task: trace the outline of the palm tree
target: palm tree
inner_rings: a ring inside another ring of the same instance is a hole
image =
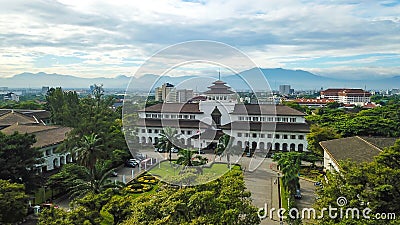
[[[197,166],[202,165],[207,163],[208,159],[199,155],[193,156],[197,153],[196,152],[195,150],[185,149],[183,149],[178,152],[178,156],[177,163],[178,164],[186,166]],[[196,159],[199,161],[194,161],[194,159]]]
[[[160,135],[160,138],[158,139],[158,143],[156,143],[156,147],[163,150],[167,152],[169,152],[169,159],[170,163],[172,159],[172,152],[171,150],[174,145],[173,143],[177,143],[178,141],[178,136],[179,138],[180,134],[178,134],[176,130],[169,127],[165,127],[163,131]]]
[[[73,181],[71,186],[68,190],[71,198],[81,197],[89,193],[98,194],[104,191],[109,188],[120,188],[125,185],[121,182],[116,182],[118,181],[112,182],[110,176],[112,171],[107,164],[103,162],[99,163],[98,161],[92,171],[85,167],[84,170],[84,176],[80,178]]]
[[[77,155],[77,160],[80,165],[87,167],[90,171],[92,174],[96,163],[97,159],[101,157],[104,153],[102,149],[101,139],[95,134],[93,133],[89,135],[84,135],[77,147],[73,150]]]
[[[303,154],[302,153],[294,152],[289,152],[285,153],[278,153],[274,155],[273,160],[276,161],[280,168],[280,169],[284,175],[282,178],[283,187],[284,185],[287,189],[287,190],[293,193],[300,187],[298,174],[300,170],[301,160]]]
[[[232,137],[226,134],[225,134],[219,138],[219,141],[215,150],[215,154],[221,156],[226,155],[227,161],[229,165],[230,163],[230,156],[233,156],[236,152],[236,150],[232,148],[232,145],[234,137]]]

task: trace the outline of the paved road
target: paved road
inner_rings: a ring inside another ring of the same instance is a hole
[[[315,203],[315,196],[316,198],[315,192],[315,188],[314,183],[306,180],[300,179],[300,186],[302,195],[302,199],[298,200],[296,200],[297,206],[299,210],[300,213],[302,209],[307,208],[312,208],[314,203]],[[303,223],[306,223],[310,221],[307,219],[303,219]]]
[[[257,208],[266,207],[268,212],[272,208],[279,209],[279,203],[277,179],[277,173],[269,168],[272,162],[271,158],[266,158],[258,168],[252,172],[245,171],[244,178],[246,186],[253,196],[251,196],[253,203]],[[276,213],[274,213],[271,218],[269,213],[266,218],[261,221],[261,225],[275,225],[280,224]],[[249,168],[249,163],[251,158],[243,157],[239,162],[242,166],[242,168]]]

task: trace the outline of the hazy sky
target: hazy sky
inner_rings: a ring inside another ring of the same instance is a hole
[[[324,76],[361,78],[366,77],[400,75],[400,1],[396,0],[379,1],[373,0],[352,1],[342,0],[297,1],[291,0],[268,0],[250,1],[242,0],[208,1],[198,0],[189,1],[165,0],[137,1],[103,0],[99,1],[81,0],[41,1],[29,0],[0,1],[0,77],[7,77],[24,72],[40,72],[66,74],[84,77],[113,77],[121,74],[132,75],[143,62],[158,51],[170,45],[185,41],[196,40],[210,40],[222,42],[234,46],[252,58],[259,67],[267,68],[304,69]]]

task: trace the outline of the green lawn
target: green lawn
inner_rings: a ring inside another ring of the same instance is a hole
[[[183,167],[172,162],[172,164],[171,165],[169,161],[164,161],[158,166],[156,166],[148,172],[150,174],[161,178],[162,179],[173,176],[179,175],[179,173],[182,169]],[[210,181],[215,179],[221,176],[230,170],[229,169],[227,165],[227,164],[214,163],[211,168],[206,168],[208,167],[203,168],[203,176],[201,177],[205,177]],[[232,165],[233,169],[240,169],[240,167],[236,165]]]

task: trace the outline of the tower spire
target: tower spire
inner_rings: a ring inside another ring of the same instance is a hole
[[[220,67],[219,69],[219,80],[221,80],[221,78],[220,75],[221,77],[220,71]]]

